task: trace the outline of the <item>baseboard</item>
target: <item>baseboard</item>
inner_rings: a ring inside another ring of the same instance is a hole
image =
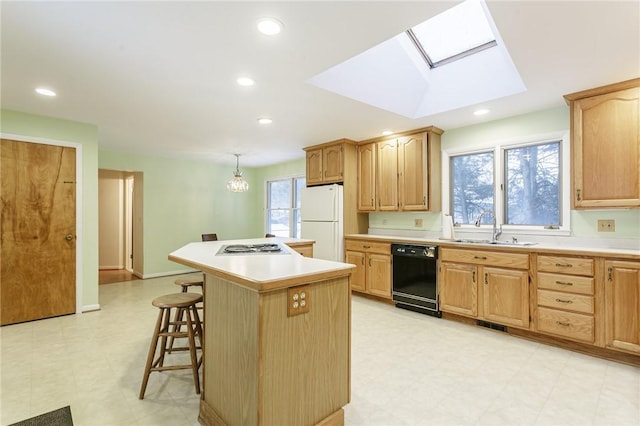
[[[101,309],[100,305],[98,304],[93,304],[89,305],[86,305],[82,306],[82,313],[97,311]]]
[[[144,274],[140,277],[144,279],[163,277],[184,274],[197,272],[201,272],[200,271],[195,269],[186,270],[182,269],[184,270],[170,271],[151,274]],[[134,275],[139,276],[138,274],[134,272]]]

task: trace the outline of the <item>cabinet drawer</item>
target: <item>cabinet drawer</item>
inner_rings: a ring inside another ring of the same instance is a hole
[[[370,253],[391,254],[391,244],[389,243],[375,242],[363,240],[345,240],[345,250],[358,251]]]
[[[594,260],[589,258],[575,258],[560,256],[538,256],[537,261],[537,265],[538,271],[562,273],[589,276],[594,276]]]
[[[498,266],[511,268],[528,269],[529,265],[529,254],[489,251],[469,250],[442,248],[440,257],[442,261],[448,261],[462,263],[480,264],[486,266]]]
[[[579,293],[593,295],[594,293],[594,278],[568,275],[545,273],[537,273],[537,287],[543,289],[554,290],[572,293]]]
[[[594,313],[594,298],[590,296],[579,295],[546,290],[537,290],[537,301],[538,305],[559,309],[564,309],[583,313],[592,314]]]
[[[538,316],[537,327],[539,331],[547,332],[553,334],[587,342],[594,343],[594,320],[593,316],[586,315],[562,311],[540,307],[538,310]]]

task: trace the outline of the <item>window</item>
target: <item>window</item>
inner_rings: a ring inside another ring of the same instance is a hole
[[[562,146],[567,143],[567,138],[554,138],[518,144],[498,146],[490,150],[449,154],[449,206],[454,222],[461,225],[472,225],[483,211],[489,211],[495,214],[497,223],[516,229],[557,229],[568,230],[569,219],[567,214],[568,200],[567,190],[563,186],[563,171],[568,169],[568,165],[563,164]],[[482,224],[490,224],[494,220],[489,214],[483,217]]]
[[[267,181],[267,207],[266,232],[271,233],[279,237],[291,237],[296,238],[300,236],[300,197],[302,188],[306,185],[306,178],[288,178],[279,180]]]

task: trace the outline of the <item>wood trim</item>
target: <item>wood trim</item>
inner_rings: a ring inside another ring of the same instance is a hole
[[[341,407],[340,409],[330,415],[316,424],[316,426],[344,426],[344,411]]]
[[[570,102],[582,99],[612,92],[636,87],[640,87],[640,77],[635,79],[627,80],[625,81],[607,85],[582,91],[564,95],[564,98],[570,106]]]
[[[415,135],[413,134],[426,132],[441,135],[444,133],[444,130],[434,126],[427,127],[405,131],[393,133],[392,135],[381,136],[369,139],[364,140],[357,142],[360,144],[372,143],[375,142],[375,143],[406,136]]]
[[[302,149],[305,151],[314,150],[320,148],[325,148],[330,146],[342,144],[347,144],[356,145],[359,143],[358,142],[350,139],[342,138],[344,139],[339,139],[332,141],[319,144],[305,147]]]

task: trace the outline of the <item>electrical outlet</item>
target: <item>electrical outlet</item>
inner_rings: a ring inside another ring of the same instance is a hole
[[[597,231],[600,232],[614,232],[615,230],[615,220],[598,220],[597,223]]]
[[[309,312],[309,285],[301,285],[303,286],[292,287],[287,289],[287,304],[288,302],[287,314],[289,317]]]
[[[422,227],[423,225],[423,219],[420,219],[416,218],[415,221],[415,227]]]

